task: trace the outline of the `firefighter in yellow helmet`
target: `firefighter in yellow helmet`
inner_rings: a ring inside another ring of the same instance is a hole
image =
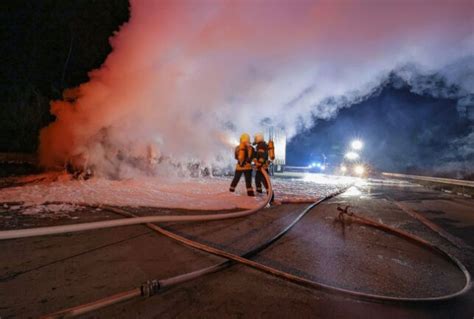
[[[247,192],[247,196],[255,196],[254,191],[252,185],[252,167],[251,163],[254,156],[254,150],[250,143],[250,136],[245,133],[240,136],[240,143],[235,149],[235,158],[237,161],[235,173],[234,177],[230,186],[230,192],[234,192],[237,185],[243,173],[244,174]]]
[[[270,164],[270,159],[274,159],[273,150],[273,141],[269,141],[269,145],[265,142],[264,137],[262,133],[257,133],[254,137],[254,142],[256,154],[254,160],[257,169],[255,177],[256,190],[259,194],[263,192],[262,183],[268,194],[268,185],[266,179],[260,169],[264,169],[268,175],[269,171],[268,168]],[[271,200],[272,202],[274,198],[273,194]]]

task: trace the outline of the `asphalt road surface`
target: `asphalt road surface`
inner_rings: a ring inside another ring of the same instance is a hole
[[[348,191],[316,207],[282,238],[252,259],[264,264],[333,286],[364,292],[406,297],[430,297],[453,292],[462,288],[463,276],[453,265],[435,254],[396,236],[353,223],[344,225],[336,221],[338,207],[350,206],[350,210],[358,214],[417,235],[445,249],[458,258],[474,273],[474,200],[431,190],[412,184],[396,183],[381,180],[351,187]],[[146,280],[167,278],[217,263],[223,259],[185,247],[142,226],[138,225],[71,234],[0,241],[0,318],[33,318],[66,308],[78,305],[137,287]],[[166,290],[148,299],[139,298],[115,305],[85,316],[92,318],[342,318],[474,318],[474,294],[472,289],[468,294],[447,302],[424,304],[391,304],[362,301],[332,293],[306,288],[241,265],[235,265],[226,269]],[[272,207],[247,218],[202,223],[166,224],[167,229],[201,242],[235,253],[241,253],[255,246],[284,228],[307,205],[301,204],[289,204]],[[0,228],[9,229],[78,222],[70,217],[77,213],[81,222],[117,218],[113,212],[85,209],[69,214],[68,218],[51,220],[22,215],[12,210],[3,210]],[[132,211],[140,215],[180,213],[186,214],[190,211],[161,210],[141,208]]]

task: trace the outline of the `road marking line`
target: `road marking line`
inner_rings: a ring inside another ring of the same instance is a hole
[[[474,249],[466,243],[461,239],[449,233],[436,224],[431,221],[419,213],[412,209],[407,206],[406,204],[390,199],[396,206],[405,212],[412,217],[416,219],[431,229],[457,247],[461,249],[465,248]]]

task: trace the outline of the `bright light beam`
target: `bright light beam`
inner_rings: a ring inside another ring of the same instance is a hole
[[[355,160],[359,158],[360,157],[358,153],[351,151],[350,151],[345,154],[345,157],[350,160]]]
[[[361,150],[363,147],[363,142],[360,140],[353,140],[351,143],[351,145],[352,149],[357,150]]]
[[[354,168],[354,173],[360,176],[364,174],[365,170],[365,168],[361,165],[356,165]]]

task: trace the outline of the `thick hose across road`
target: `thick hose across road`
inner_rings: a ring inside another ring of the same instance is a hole
[[[415,298],[396,297],[364,293],[332,286],[317,282],[276,269],[247,259],[269,246],[285,234],[313,208],[321,202],[337,195],[337,192],[310,205],[301,213],[286,227],[273,237],[255,248],[240,256],[194,241],[178,235],[153,224],[147,224],[147,226],[157,232],[175,240],[187,246],[207,252],[228,259],[225,262],[185,274],[166,279],[148,281],[144,286],[101,299],[91,303],[63,310],[50,315],[45,318],[59,318],[80,315],[114,304],[142,296],[150,296],[157,293],[163,289],[221,270],[236,262],[240,263],[289,281],[309,287],[323,290],[334,293],[338,293],[359,299],[381,302],[436,302],[448,300],[465,294],[471,287],[471,277],[465,266],[456,258],[440,248],[416,236],[354,214],[348,214],[353,221],[385,231],[413,242],[419,245],[434,251],[454,264],[463,274],[465,278],[465,283],[462,289],[454,293],[437,297]],[[115,208],[111,211],[124,215],[134,217],[130,212]]]
[[[271,199],[271,196],[267,196],[266,200],[257,207],[252,209],[231,213],[225,213],[201,215],[188,215],[184,216],[180,215],[162,216],[148,216],[132,218],[127,218],[87,223],[81,223],[68,225],[44,227],[21,229],[16,230],[0,231],[0,240],[12,239],[68,233],[116,227],[140,224],[164,222],[196,222],[222,220],[243,217],[253,214],[267,206]],[[271,195],[273,191],[267,171],[261,170],[269,186],[268,195]]]
[[[365,225],[387,232],[415,243],[436,253],[450,262],[460,270],[463,274],[465,281],[463,286],[460,290],[450,294],[433,297],[399,297],[365,293],[337,287],[314,281],[279,270],[251,260],[247,258],[251,254],[240,256],[186,238],[171,232],[155,225],[151,225],[152,229],[187,246],[219,256],[249,266],[253,268],[302,285],[327,291],[343,294],[358,299],[382,302],[436,302],[448,300],[462,295],[469,291],[471,287],[471,276],[467,269],[458,259],[442,249],[421,238],[411,234],[380,223],[354,214],[348,216],[356,222]],[[317,202],[297,217],[293,223],[282,232],[275,236],[277,239],[282,236],[313,207],[320,202]]]
[[[195,271],[164,279],[156,280],[150,280],[140,287],[109,296],[89,303],[66,309],[41,317],[43,318],[65,318],[78,316],[101,309],[105,307],[142,296],[150,296],[157,293],[162,290],[200,277],[226,268],[235,263],[233,260],[227,260],[218,264],[200,269]],[[289,224],[283,229],[271,238],[259,245],[241,255],[244,258],[249,258],[260,252],[275,242],[288,232],[292,228],[310,211],[316,206],[325,201],[343,192],[346,188],[313,202],[308,206]],[[158,226],[147,222],[146,226],[154,231],[176,240],[173,233]],[[101,206],[105,209],[124,216],[137,218],[134,214],[122,209],[108,206]],[[271,199],[272,193],[269,191],[267,200]],[[271,183],[267,175],[267,181],[271,188]],[[182,243],[189,246],[189,243]],[[144,286],[149,287],[144,290]],[[186,239],[176,235],[179,238]]]
[[[191,240],[156,226],[157,231],[190,247],[243,264],[255,269],[301,285],[326,291],[341,294],[358,299],[380,302],[394,302],[398,303],[403,302],[413,303],[426,302],[434,302],[445,301],[463,295],[469,291],[471,287],[471,276],[467,269],[458,259],[442,249],[430,243],[419,237],[363,217],[352,214],[351,218],[358,223],[379,229],[397,236],[406,239],[435,252],[453,264],[463,273],[465,281],[463,288],[456,292],[445,295],[433,297],[399,297],[365,293],[333,286],[305,278],[262,264],[241,256]]]
[[[128,218],[109,221],[52,227],[35,228],[13,231],[0,231],[0,239],[7,239],[56,234],[145,223],[150,228],[157,232],[177,241],[187,246],[228,259],[224,262],[189,273],[166,279],[149,281],[140,287],[111,296],[83,305],[63,310],[47,316],[45,318],[58,318],[76,316],[140,296],[150,296],[157,293],[162,289],[176,285],[222,269],[234,263],[240,263],[251,267],[255,269],[301,285],[326,291],[346,295],[354,298],[382,302],[432,302],[448,300],[464,294],[471,288],[471,277],[465,266],[457,259],[442,249],[420,238],[410,234],[382,224],[369,219],[351,214],[351,218],[355,221],[362,224],[377,228],[403,238],[407,239],[435,252],[448,260],[462,272],[465,278],[465,283],[462,289],[452,294],[434,297],[410,298],[389,296],[365,293],[337,287],[307,279],[248,259],[264,249],[283,236],[315,206],[321,202],[336,195],[336,193],[312,204],[296,217],[294,221],[283,230],[266,242],[240,256],[186,238],[151,223],[156,222],[183,222],[227,219],[248,216],[263,208],[269,203],[273,191],[267,173],[263,171],[264,176],[269,183],[269,192],[265,201],[258,208],[235,213],[204,215],[178,216],[158,216],[136,217],[132,214],[124,210],[108,207],[109,210],[134,218]]]

